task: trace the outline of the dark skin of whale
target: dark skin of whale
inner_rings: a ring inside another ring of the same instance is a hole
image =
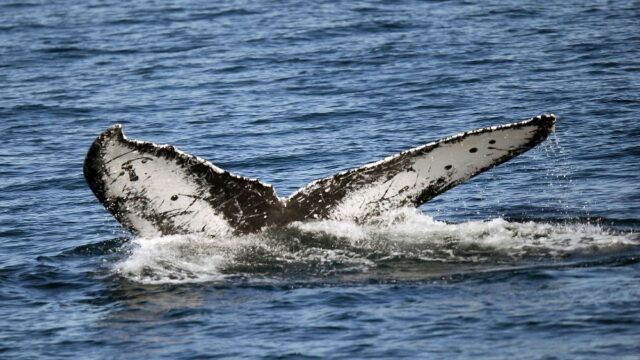
[[[474,130],[456,135],[405,151],[380,161],[315,181],[286,198],[279,198],[273,187],[256,180],[234,175],[198,157],[181,152],[170,145],[162,145],[126,139],[120,125],[112,126],[100,135],[91,146],[84,161],[84,175],[95,196],[122,225],[134,234],[168,235],[194,233],[216,236],[216,228],[227,227],[235,234],[253,233],[268,227],[284,226],[292,222],[319,219],[353,220],[361,224],[391,209],[410,206],[417,207],[459,184],[523,153],[544,141],[554,129],[556,119],[554,115],[543,114],[520,122]]]

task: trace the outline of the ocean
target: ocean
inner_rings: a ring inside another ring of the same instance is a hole
[[[314,1],[243,1],[1,0],[0,13],[0,358],[165,359],[255,358],[639,359],[640,353],[640,69],[640,4],[635,1]],[[556,132],[540,146],[435,198],[418,209],[396,209],[369,225],[343,221],[311,221],[256,233],[212,239],[187,234],[143,239],[127,233],[100,204],[84,181],[82,163],[92,141],[112,124],[120,123],[129,138],[171,144],[231,172],[272,184],[283,197],[310,182],[461,131],[522,120],[546,112],[558,115]]]

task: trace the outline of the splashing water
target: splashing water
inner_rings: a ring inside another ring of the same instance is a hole
[[[427,277],[460,271],[475,271],[545,261],[560,261],[570,257],[609,253],[640,245],[640,239],[636,233],[616,231],[596,225],[580,223],[555,224],[532,221],[512,222],[499,218],[487,221],[473,221],[456,224],[437,221],[415,209],[398,209],[363,225],[340,221],[318,221],[292,224],[284,228],[266,230],[257,234],[238,236],[221,235],[213,238],[185,235],[133,239],[128,257],[115,265],[115,271],[128,279],[144,283],[219,281],[242,278],[254,281],[277,278],[313,278],[337,276],[364,276],[393,278],[406,277],[407,270],[414,277]]]

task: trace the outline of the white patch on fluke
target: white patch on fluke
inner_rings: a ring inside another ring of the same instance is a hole
[[[160,236],[161,232],[156,225],[147,218],[149,214],[146,209],[152,209],[154,213],[164,214],[174,225],[191,233],[203,233],[209,236],[215,236],[227,233],[232,230],[224,218],[211,207],[202,197],[206,190],[201,187],[193,176],[170,160],[159,157],[151,157],[138,151],[122,146],[117,142],[113,141],[105,144],[105,159],[112,159],[106,163],[103,181],[108,182],[106,196],[126,198],[134,194],[145,198],[144,202],[138,204],[127,201],[127,206],[140,206],[140,209],[128,209],[122,212],[137,231],[140,236],[147,237]],[[132,176],[138,178],[132,182]]]

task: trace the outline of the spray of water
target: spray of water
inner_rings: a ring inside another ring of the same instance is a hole
[[[126,278],[143,283],[217,281],[240,277],[258,279],[262,277],[313,276],[327,276],[370,272],[382,267],[402,266],[403,262],[423,264],[425,272],[433,263],[460,265],[468,264],[492,266],[508,263],[513,264],[535,261],[554,261],[572,256],[616,251],[640,245],[640,238],[637,233],[616,231],[596,225],[573,223],[556,224],[532,221],[524,222],[512,222],[499,218],[488,221],[473,221],[456,224],[437,221],[415,209],[398,209],[363,225],[341,221],[318,221],[292,224],[284,228],[266,230],[257,234],[238,236],[222,235],[214,237],[201,237],[194,235],[182,235],[153,238],[137,238],[132,240],[129,255],[115,265],[115,271]],[[413,271],[421,271],[419,266]]]

